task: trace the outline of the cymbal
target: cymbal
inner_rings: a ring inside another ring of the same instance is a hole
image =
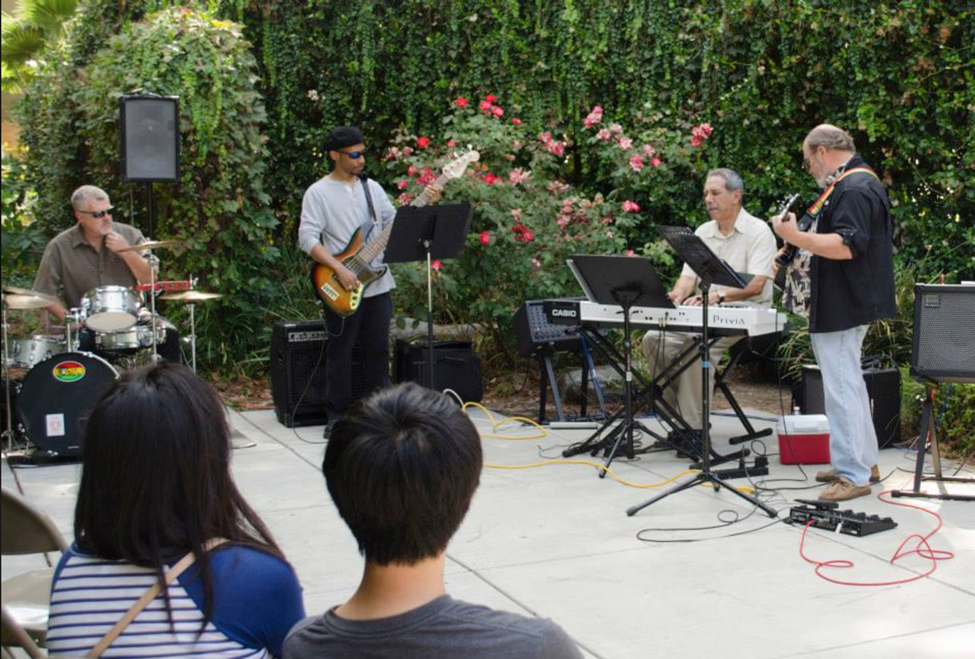
[[[133,251],[146,251],[152,249],[162,249],[182,245],[182,241],[176,240],[157,240],[153,241],[147,241],[142,243],[118,250],[119,253]]]
[[[4,295],[16,295],[37,296],[50,298],[51,302],[55,303],[59,301],[55,296],[34,290],[11,286],[6,286],[3,290]]]
[[[223,294],[205,292],[201,291],[190,290],[177,293],[172,293],[163,295],[158,299],[165,300],[192,303],[205,301],[222,298]]]
[[[34,293],[30,295],[16,294],[4,294],[1,302],[10,309],[21,310],[41,309],[49,307],[58,302],[56,298],[44,294]]]

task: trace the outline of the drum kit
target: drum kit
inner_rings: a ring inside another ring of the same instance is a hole
[[[9,446],[17,439],[25,441],[49,457],[75,457],[80,455],[84,421],[101,396],[119,376],[119,368],[123,371],[159,360],[158,345],[166,340],[167,321],[156,313],[156,299],[186,304],[189,308],[191,357],[188,364],[196,371],[195,304],[223,297],[219,294],[195,290],[196,280],[156,282],[155,274],[159,261],[151,251],[176,245],[178,241],[149,241],[126,249],[147,252],[152,274],[150,283],[134,287],[102,286],[89,291],[83,298],[80,307],[71,309],[66,316],[64,336],[42,334],[12,339],[8,335],[8,311],[26,311],[43,309],[61,303],[56,297],[28,289],[4,286],[2,293],[4,443]],[[80,349],[78,333],[83,326],[93,335],[94,353]],[[142,294],[148,294],[149,308],[145,308]]]

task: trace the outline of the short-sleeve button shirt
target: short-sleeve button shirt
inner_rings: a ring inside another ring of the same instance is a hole
[[[86,293],[98,287],[113,285],[132,287],[139,283],[121,256],[103,245],[98,251],[86,240],[80,224],[76,225],[62,232],[49,242],[45,249],[34,283],[34,290],[61,297],[67,309],[79,307],[81,300]],[[112,230],[118,233],[132,246],[146,241],[141,231],[129,225],[113,222]]]
[[[712,220],[700,226],[695,232],[712,251],[731,266],[736,272],[756,276],[764,276],[768,278],[760,294],[739,302],[749,306],[770,307],[773,299],[773,263],[776,250],[775,238],[767,223],[751,215],[742,207],[736,220],[731,235],[725,236],[720,230],[716,221]],[[685,264],[681,275],[697,279],[697,275],[689,265]],[[729,288],[715,284],[711,289],[713,293]]]

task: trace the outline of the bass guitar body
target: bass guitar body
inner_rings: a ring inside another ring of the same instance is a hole
[[[372,269],[368,262],[364,262],[359,256],[363,246],[363,232],[361,227],[355,231],[352,238],[344,250],[334,257],[356,274],[361,284],[355,289],[349,290],[344,288],[334,270],[325,265],[316,263],[312,268],[311,275],[312,282],[316,295],[333,313],[343,317],[352,315],[359,308],[365,289],[375,281],[384,275],[387,269],[385,266],[378,269]]]

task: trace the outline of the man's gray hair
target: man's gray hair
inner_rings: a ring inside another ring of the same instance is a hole
[[[706,179],[715,176],[721,177],[725,182],[726,191],[730,192],[739,191],[743,193],[743,181],[738,173],[728,168],[719,168],[708,171]]]
[[[855,144],[852,136],[844,130],[836,126],[828,124],[822,124],[812,129],[804,140],[804,144],[811,152],[821,146],[829,150],[838,150],[852,152],[856,151]]]
[[[71,202],[73,209],[77,211],[82,210],[86,210],[86,205],[89,200],[108,200],[108,195],[103,190],[95,186],[89,185],[84,185],[75,190],[71,197]]]

